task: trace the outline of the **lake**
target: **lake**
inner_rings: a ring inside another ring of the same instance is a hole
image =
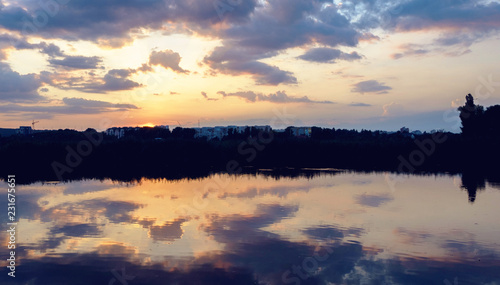
[[[7,277],[8,267],[1,268],[3,284],[316,284],[500,284],[500,184],[487,182],[465,187],[460,175],[393,175],[389,173],[366,173],[328,171],[310,175],[288,176],[216,174],[203,179],[165,180],[143,180],[131,183],[93,180],[74,181],[67,183],[39,183],[17,186],[16,278]],[[2,253],[7,251],[9,234],[4,212],[0,237],[4,242]],[[3,189],[7,188],[6,182],[0,182]]]

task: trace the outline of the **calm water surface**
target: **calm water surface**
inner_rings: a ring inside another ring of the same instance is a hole
[[[16,278],[9,278],[5,267],[1,270],[3,284],[313,284],[500,284],[500,186],[487,183],[474,198],[462,187],[461,176],[392,176],[385,173],[367,174],[345,173],[325,174],[309,178],[272,178],[261,175],[230,176],[222,174],[203,179],[175,181],[144,180],[138,183],[88,180],[61,184],[18,185],[17,209],[19,218],[16,255],[17,259]],[[2,220],[0,237],[6,247],[8,240],[6,220]],[[2,188],[6,190],[6,182],[0,182]]]

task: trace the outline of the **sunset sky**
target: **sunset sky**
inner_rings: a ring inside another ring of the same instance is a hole
[[[479,104],[488,106],[500,103],[500,1],[446,0],[362,0],[356,1],[284,0],[2,0],[0,7],[0,128],[16,128],[38,119],[37,129],[69,128],[83,130],[89,127],[101,130],[113,126],[166,125],[188,127],[226,125],[270,125],[276,129],[291,125],[365,129],[396,130],[404,126],[421,130],[444,129],[458,133],[460,124],[455,109],[464,103],[466,94],[471,93]]]

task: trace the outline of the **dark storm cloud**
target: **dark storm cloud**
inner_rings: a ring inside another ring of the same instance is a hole
[[[361,93],[372,93],[383,94],[388,93],[389,90],[392,90],[392,88],[381,83],[376,80],[366,80],[368,81],[363,81],[353,85],[354,88],[350,91],[352,92]]]
[[[268,95],[260,93],[256,93],[252,91],[241,92],[227,93],[223,91],[216,92],[224,97],[237,97],[245,100],[248,102],[261,102],[284,103],[310,103],[331,104],[335,103],[331,101],[317,101],[309,99],[307,96],[299,97],[288,96],[284,91],[279,91],[275,93],[268,94]]]
[[[22,75],[12,70],[8,64],[0,62],[0,102],[4,101],[13,102],[36,102],[46,99],[36,91],[42,86],[42,82],[39,76],[35,74],[30,74]]]
[[[337,60],[342,60],[351,61],[363,58],[356,52],[348,53],[343,52],[337,49],[325,48],[314,48],[309,50],[304,54],[298,57],[303,60],[314,62],[325,63],[333,63]]]

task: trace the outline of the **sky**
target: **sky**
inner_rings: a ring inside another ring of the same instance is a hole
[[[35,129],[76,129],[163,125],[187,127],[229,125],[271,125],[274,129],[289,126],[313,126],[354,129],[397,130],[404,126],[424,131],[435,129],[459,132],[461,127],[455,108],[464,104],[466,94],[471,93],[479,104],[487,107],[500,102],[500,1],[444,0],[362,0],[356,1],[282,0],[0,0],[0,128],[16,128],[37,121]]]

